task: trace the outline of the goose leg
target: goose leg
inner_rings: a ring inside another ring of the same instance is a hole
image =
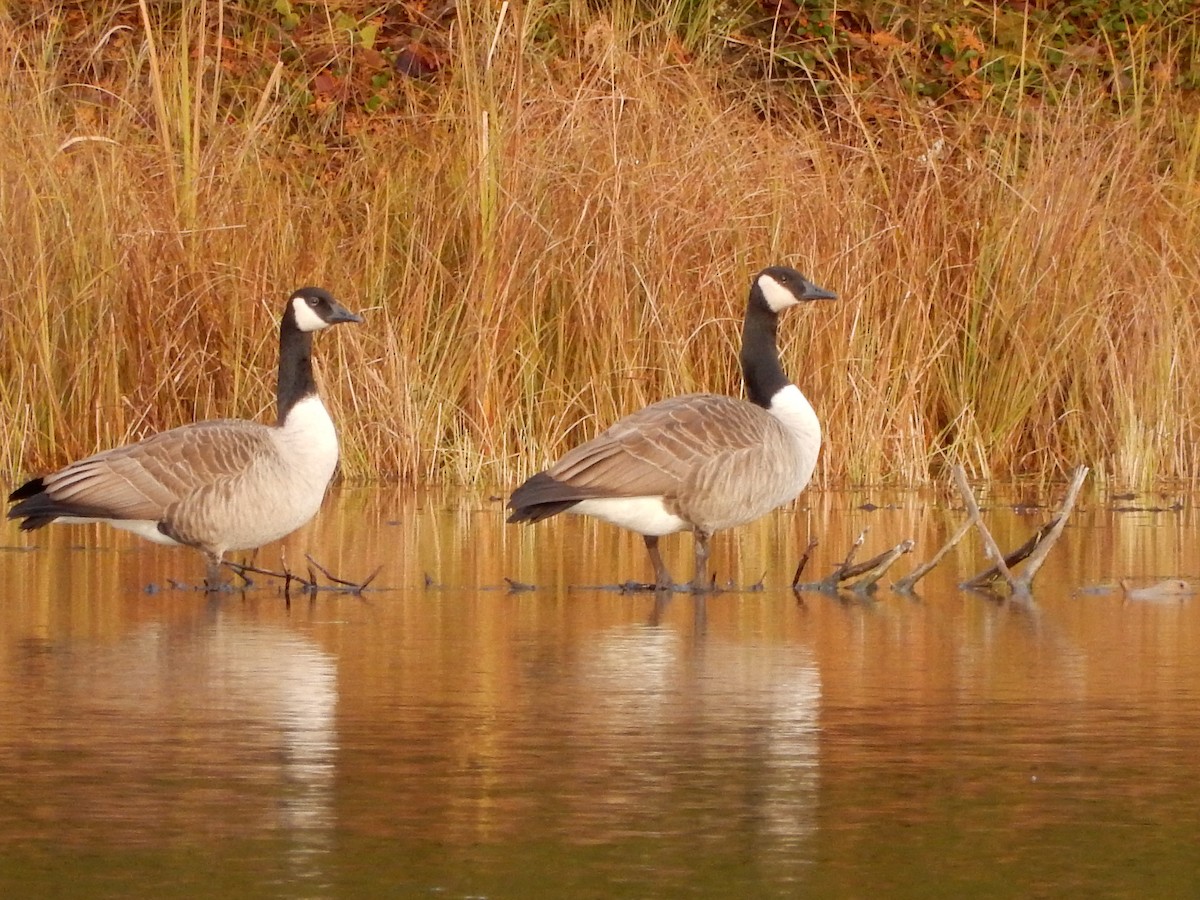
[[[673,588],[673,580],[662,559],[658,547],[658,536],[644,535],[644,542],[650,556],[655,572],[655,584],[656,590],[667,590]]]
[[[692,593],[704,593],[711,590],[707,575],[707,563],[709,555],[709,545],[710,533],[696,528],[695,533],[695,569],[692,587]]]
[[[222,554],[209,551],[205,551],[206,563],[206,571],[205,588],[207,592],[212,592],[221,590],[223,586],[220,574],[220,569],[222,558]]]

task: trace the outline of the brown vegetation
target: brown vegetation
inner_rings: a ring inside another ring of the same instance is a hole
[[[1200,311],[1196,305],[1200,236],[1200,128],[1184,94],[1156,75],[1155,61],[1134,60],[1124,93],[1083,78],[1050,101],[1024,93],[1017,74],[1002,102],[947,106],[835,74],[816,103],[797,79],[783,85],[732,82],[715,59],[686,52],[664,31],[585,13],[572,43],[549,53],[536,41],[538,22],[519,5],[463,4],[438,51],[435,77],[393,79],[386,113],[340,103],[319,62],[300,91],[269,27],[239,32],[210,5],[195,0],[163,24],[148,5],[122,4],[119,17],[1,19],[0,212],[7,236],[0,246],[0,471],[23,473],[194,418],[265,415],[272,399],[277,311],[294,286],[321,283],[367,317],[367,327],[321,347],[327,398],[341,427],[347,476],[507,485],[623,413],[667,394],[696,390],[739,391],[735,344],[747,277],[766,263],[792,263],[843,299],[784,325],[784,363],[822,416],[827,436],[818,481],[922,483],[960,461],[974,477],[1060,478],[1081,462],[1114,485],[1200,475]]]

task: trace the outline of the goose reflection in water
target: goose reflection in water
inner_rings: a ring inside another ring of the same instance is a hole
[[[594,770],[591,783],[604,786],[603,796],[580,798],[599,814],[628,824],[629,818],[615,810],[673,809],[694,820],[722,814],[741,805],[771,853],[759,863],[790,866],[811,856],[819,794],[819,721],[821,681],[817,662],[808,646],[727,643],[698,634],[695,640],[670,627],[623,626],[598,637],[578,663],[579,693],[591,696],[590,713],[577,722],[587,731],[578,740],[590,749],[584,765],[611,769],[607,774]]]
[[[286,871],[278,875],[318,887],[324,880],[322,859],[329,853],[334,816],[332,798],[338,742],[335,715],[339,689],[335,659],[306,637],[286,628],[227,620],[216,607],[198,623],[144,625],[110,645],[79,640],[39,646],[26,655],[25,679],[50,683],[28,685],[22,695],[36,699],[9,713],[21,717],[15,750],[27,759],[17,806],[30,805],[22,817],[40,824],[41,837],[90,843],[98,838],[117,847],[159,847],[263,839],[285,843]]]

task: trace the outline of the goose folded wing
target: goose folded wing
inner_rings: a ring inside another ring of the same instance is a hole
[[[741,455],[762,446],[765,432],[772,426],[771,416],[758,407],[741,400],[715,394],[693,394],[661,401],[621,419],[600,435],[569,452],[546,473],[558,482],[576,488],[579,498],[607,496],[673,496],[697,471],[718,463],[721,458]]]
[[[217,420],[184,426],[161,433],[134,444],[105,451],[72,464],[44,478],[44,490],[61,514],[119,519],[160,520],[169,506],[197,491],[246,472],[262,454],[274,452],[268,426],[240,420]]]

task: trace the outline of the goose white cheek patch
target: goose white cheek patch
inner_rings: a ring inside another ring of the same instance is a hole
[[[764,274],[759,277],[758,284],[768,305],[772,311],[779,312],[788,307],[796,305],[799,301],[792,291],[782,285],[769,275]]]
[[[328,323],[319,316],[308,304],[305,298],[297,297],[292,300],[297,327],[304,332],[314,332],[327,327]]]

